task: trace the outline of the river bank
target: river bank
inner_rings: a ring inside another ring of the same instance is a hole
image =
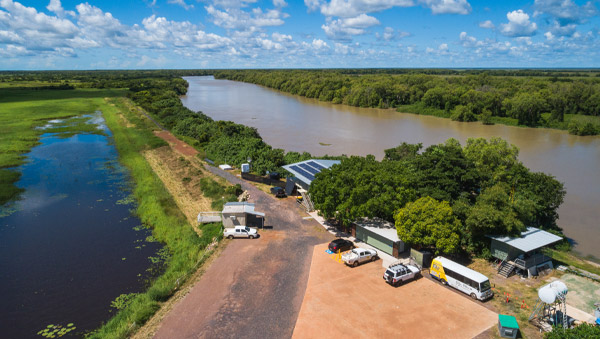
[[[104,98],[77,98],[76,90],[69,99],[53,99],[50,92],[38,100],[11,97],[10,106],[0,102],[1,119],[13,128],[1,144],[3,149],[11,151],[11,146],[33,146],[17,157],[23,164],[8,169],[20,175],[15,183],[22,192],[19,199],[3,204],[0,220],[0,269],[7,277],[0,282],[3,303],[0,312],[3,323],[13,325],[2,330],[7,337],[31,338],[40,335],[82,334],[94,329],[113,314],[123,296],[143,290],[147,282],[162,272],[161,250],[163,245],[155,241],[150,230],[142,226],[139,219],[131,214],[132,205],[129,173],[119,164],[111,132],[98,109],[104,109]]]
[[[600,145],[600,138],[575,136],[559,130],[457,122],[432,116],[399,113],[392,109],[361,108],[334,104],[283,93],[261,86],[227,80],[217,80],[212,77],[184,77],[190,84],[187,94],[181,98],[185,106],[195,111],[200,110],[214,119],[231,121],[255,128],[267,144],[287,151],[308,152],[315,156],[343,154],[365,156],[372,153],[379,159],[383,158],[383,150],[397,146],[403,142],[413,144],[422,143],[424,147],[443,143],[450,138],[458,139],[464,146],[468,138],[482,138],[501,137],[520,149],[519,160],[531,170],[551,174],[564,183],[567,194],[559,210],[560,218],[558,222],[567,237],[575,240],[574,248],[584,256],[600,257],[600,250],[593,241],[600,235],[596,226],[600,213],[596,207],[600,202],[600,192],[595,185],[591,184],[600,168],[600,157],[596,156]]]

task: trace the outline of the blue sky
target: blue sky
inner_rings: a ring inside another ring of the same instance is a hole
[[[510,1],[437,0],[240,0],[122,0],[118,1],[0,0],[0,69],[116,69],[181,68],[293,68],[352,67],[600,67],[600,6],[598,1],[552,0]]]

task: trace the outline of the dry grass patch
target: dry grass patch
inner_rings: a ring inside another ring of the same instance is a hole
[[[206,172],[192,165],[190,161],[180,156],[169,147],[167,146],[144,152],[144,156],[154,171],[159,177],[174,198],[178,207],[184,214],[191,225],[197,225],[196,218],[199,212],[204,211],[211,211],[211,200],[203,195],[199,187],[199,183],[201,178],[207,175]]]
[[[535,279],[523,279],[516,275],[506,278],[497,274],[495,266],[487,260],[481,259],[474,259],[468,267],[485,275],[489,278],[495,294],[493,298],[484,304],[488,308],[498,313],[515,316],[519,324],[520,331],[523,338],[540,338],[541,336],[537,327],[529,323],[528,319],[532,312],[538,298],[538,289],[553,280],[562,276],[561,272],[554,270],[551,274]],[[491,329],[491,336],[494,338],[500,338],[497,329]],[[508,295],[508,304],[506,301]]]

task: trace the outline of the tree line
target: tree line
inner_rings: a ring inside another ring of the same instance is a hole
[[[566,194],[563,185],[550,175],[531,171],[518,160],[518,148],[499,138],[486,139],[479,138],[468,140],[464,147],[455,138],[423,150],[421,144],[403,144],[395,148],[385,150],[385,158],[379,162],[371,155],[365,157],[353,156],[342,160],[340,164],[317,174],[309,189],[316,209],[326,218],[333,218],[347,225],[363,217],[378,218],[395,222],[400,239],[417,247],[430,248],[438,252],[449,253],[463,251],[473,254],[489,253],[486,243],[485,235],[502,235],[517,236],[529,226],[537,227],[561,234],[556,222],[558,218],[557,210]]]
[[[506,122],[508,118],[523,126],[538,126],[567,129],[573,134],[583,135],[600,134],[600,77],[588,75],[597,73],[582,72],[522,71],[526,76],[510,76],[506,74],[522,72],[509,70],[489,71],[415,70],[400,72],[377,70],[220,70],[214,72],[215,77],[257,84],[292,94],[334,103],[361,107],[396,108],[400,111],[415,113],[425,112],[463,122],[480,121],[486,124],[497,122]],[[591,120],[581,116],[599,118]]]

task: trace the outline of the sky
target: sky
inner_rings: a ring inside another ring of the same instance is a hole
[[[83,69],[142,69],[287,68],[421,68],[425,67],[462,68],[600,68],[600,1],[550,0],[517,1],[435,0],[161,0],[105,0],[101,1],[41,0],[0,0],[0,70]]]

